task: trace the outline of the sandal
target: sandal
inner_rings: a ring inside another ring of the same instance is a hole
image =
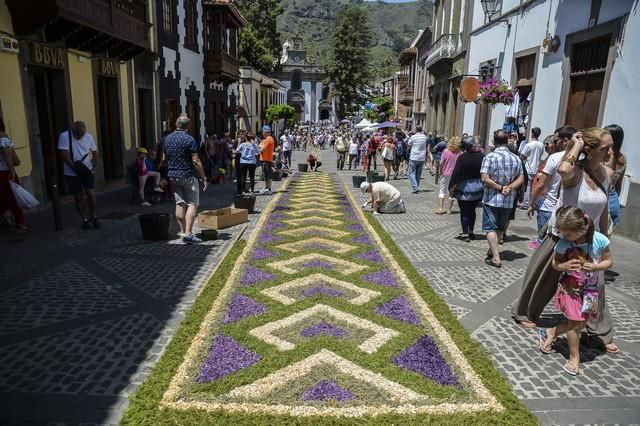
[[[576,376],[580,374],[580,369],[575,367],[569,360],[567,360],[563,367],[563,368],[568,374],[572,376]]]
[[[486,258],[485,261],[486,264],[493,267],[497,268],[501,268],[501,263],[498,263],[494,262],[492,258]]]
[[[546,330],[547,329],[541,328],[538,329],[539,342],[539,346],[540,352],[541,352],[546,355],[551,353],[552,352],[552,348],[547,346],[545,344],[548,337]]]
[[[616,354],[620,352],[620,349],[613,343],[608,343],[610,344],[605,344],[605,349],[607,353],[612,354]]]
[[[445,211],[439,210],[435,211],[435,214],[440,215],[446,214],[445,213]]]

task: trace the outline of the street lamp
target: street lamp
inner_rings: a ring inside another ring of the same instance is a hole
[[[502,0],[480,0],[483,11],[489,22],[499,22],[505,20],[492,21],[491,17],[500,11],[502,4]]]

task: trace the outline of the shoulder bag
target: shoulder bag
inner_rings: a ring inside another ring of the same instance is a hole
[[[92,171],[82,162],[88,157],[89,153],[85,154],[80,160],[74,162],[73,148],[72,150],[73,136],[71,130],[68,131],[69,143],[69,150],[71,159],[74,164],[76,173],[80,178],[85,178],[91,175]]]

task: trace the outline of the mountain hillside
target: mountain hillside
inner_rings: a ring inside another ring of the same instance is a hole
[[[374,61],[380,63],[389,56],[395,57],[417,35],[417,31],[431,25],[433,4],[430,0],[423,0],[407,3],[364,2],[360,0],[283,0],[284,13],[278,18],[278,29],[281,34],[282,41],[295,36],[302,36],[310,56],[317,64],[324,65],[328,60],[333,25],[339,7],[346,3],[362,4],[370,12],[372,28],[374,32],[374,38],[371,44],[371,50]]]

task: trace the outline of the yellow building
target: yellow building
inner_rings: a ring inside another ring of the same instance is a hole
[[[135,0],[105,2],[100,0],[0,0],[0,30],[4,42],[0,52],[0,112],[22,162],[17,171],[26,186],[46,205],[50,188],[55,184],[62,195],[67,193],[62,171],[62,161],[57,149],[58,135],[69,128],[73,121],[84,121],[98,144],[99,160],[96,183],[98,190],[124,184],[126,175],[126,166],[133,161],[136,146],[152,146],[157,138],[157,112],[155,108],[156,79],[152,54],[154,44],[150,29],[155,10],[153,1]]]
[[[239,116],[241,130],[246,130],[258,133],[263,124],[266,124],[265,113],[268,107],[273,104],[286,104],[286,86],[279,81],[268,77],[262,74],[251,67],[240,67],[240,102],[241,110]]]

